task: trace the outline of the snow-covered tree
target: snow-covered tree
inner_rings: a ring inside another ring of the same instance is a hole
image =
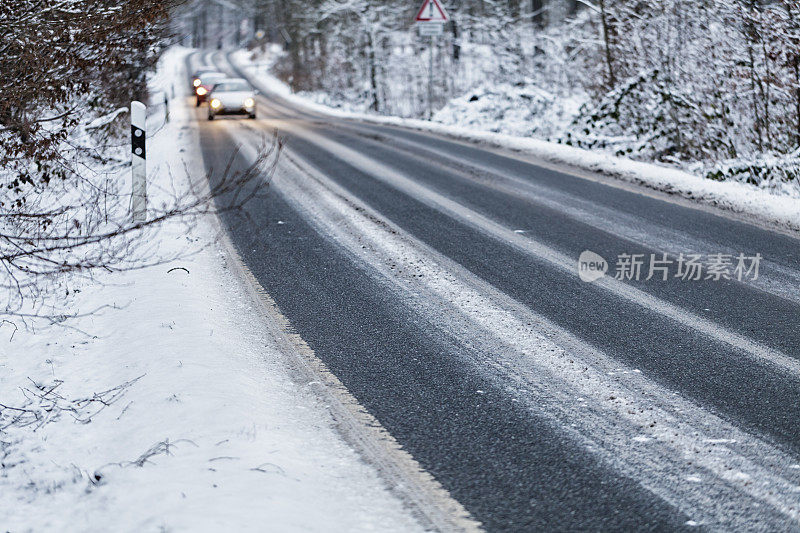
[[[0,305],[0,322],[11,316],[59,314],[52,289],[73,274],[91,275],[93,271],[135,268],[162,259],[149,253],[146,243],[156,225],[169,218],[195,215],[212,210],[214,198],[230,195],[244,202],[249,193],[232,194],[252,183],[266,163],[274,162],[278,146],[276,142],[247,173],[219,176],[208,190],[194,182],[196,194],[175,197],[150,209],[146,221],[132,221],[128,211],[130,191],[125,191],[118,174],[128,161],[129,134],[124,112],[132,99],[144,100],[147,95],[146,78],[165,40],[173,0],[8,0],[0,3],[0,164],[0,285],[6,298]],[[42,311],[46,302],[51,311]]]

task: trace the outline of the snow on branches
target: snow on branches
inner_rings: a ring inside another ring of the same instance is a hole
[[[434,49],[434,106],[444,110],[434,118],[459,125],[490,124],[493,131],[532,135],[645,160],[656,160],[719,175],[717,163],[725,161],[726,177],[762,184],[765,180],[796,181],[794,168],[780,166],[800,144],[800,3],[796,0],[546,0],[504,2],[497,0],[450,0],[445,3],[451,18]],[[329,105],[406,117],[422,117],[427,112],[428,42],[417,35],[412,21],[416,5],[378,0],[320,0],[316,2],[251,0],[256,7],[273,13],[272,41],[283,43],[288,55],[278,63],[277,73],[296,90],[323,93],[313,96]],[[553,95],[547,102],[523,97],[532,93]],[[775,162],[757,172],[753,170],[760,160]],[[563,116],[566,109],[574,110],[572,117]]]
[[[146,72],[156,61],[159,44],[163,40],[173,0],[8,0],[0,3],[0,200],[0,285],[5,293],[0,316],[19,309],[21,298],[39,293],[41,277],[110,263],[123,252],[119,244],[97,248],[90,254],[88,244],[101,242],[99,227],[108,226],[114,192],[105,178],[126,163],[119,149],[122,119],[114,120],[119,113],[109,116],[105,124],[95,122],[89,133],[87,123],[146,95]]]
[[[71,172],[60,156],[61,145],[83,115],[93,112],[109,111],[146,92],[145,71],[154,64],[158,44],[165,34],[164,26],[173,0],[46,0],[9,0],[0,3],[0,73],[0,168],[4,169],[0,184],[4,190],[0,202],[3,207],[25,201],[27,188],[67,178]]]

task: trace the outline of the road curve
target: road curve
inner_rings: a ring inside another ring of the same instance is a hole
[[[694,209],[662,197],[583,178],[509,154],[416,131],[322,116],[261,90],[259,120],[205,120],[203,108],[196,114],[206,169],[223,169],[238,146],[234,168],[247,168],[263,136],[279,129],[287,144],[268,196],[223,217],[231,239],[245,262],[297,332],[350,392],[441,485],[490,531],[667,529],[778,530],[800,529],[800,240],[705,209]],[[685,281],[674,277],[623,281],[609,276],[590,284],[577,276],[577,259],[587,249],[611,261],[623,254],[762,254],[758,280]],[[224,54],[212,54],[220,69],[257,81],[228,62]]]

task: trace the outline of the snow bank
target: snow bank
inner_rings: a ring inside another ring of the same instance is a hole
[[[529,80],[520,84],[484,84],[449,102],[440,110],[434,114],[433,121],[446,125],[517,136],[547,138],[561,134],[575,118],[585,100],[577,96],[571,98],[557,97]]]
[[[0,506],[2,531],[139,531],[143,530],[238,531],[407,531],[420,529],[397,499],[389,493],[376,473],[340,437],[330,416],[313,391],[294,382],[274,340],[268,336],[251,299],[229,267],[227,255],[218,247],[211,221],[203,220],[191,229],[177,221],[166,225],[158,236],[159,254],[184,254],[180,260],[150,268],[84,281],[71,304],[84,312],[102,306],[115,306],[57,326],[25,331],[5,322],[0,328]],[[180,181],[186,160],[190,170],[197,167],[193,118],[184,98],[183,61],[186,51],[171,49],[164,57],[154,83],[167,93],[180,95],[170,101],[172,121],[163,125],[163,110],[152,117],[155,134],[148,146],[153,201],[170,185],[170,172]]]
[[[462,140],[514,151],[553,163],[570,166],[584,171],[597,172],[610,177],[734,212],[763,223],[800,231],[800,198],[776,194],[749,184],[732,181],[712,181],[679,169],[618,157],[602,152],[587,150],[542,140],[481,130],[487,123],[475,118],[473,113],[467,117],[471,127],[420,120],[345,111],[316,103],[301,95],[293,94],[288,86],[270,73],[276,53],[268,54],[254,63],[251,52],[241,50],[231,54],[231,60],[253,77],[262,90],[279,96],[304,109],[321,114],[379,124],[396,126],[434,133]],[[437,118],[454,122],[455,111],[446,109]]]

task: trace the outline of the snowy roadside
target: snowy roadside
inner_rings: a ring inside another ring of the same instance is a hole
[[[329,412],[310,386],[298,386],[250,295],[233,271],[211,221],[203,219],[191,229],[177,221],[166,224],[158,235],[158,252],[166,256],[203,248],[198,252],[166,264],[132,272],[105,275],[80,287],[72,306],[85,311],[105,305],[117,306],[67,323],[71,328],[55,326],[29,332],[0,326],[0,412],[6,422],[17,415],[33,422],[0,427],[0,531],[82,531],[228,530],[325,531],[410,531],[422,529],[379,477],[341,437]],[[147,143],[154,201],[171,188],[170,174],[180,180],[186,162],[191,170],[198,160],[190,110],[184,97],[184,58],[188,50],[172,49],[163,56],[154,86],[178,95],[170,100],[171,118]],[[154,121],[160,125],[164,115],[159,112]]]
[[[437,134],[461,140],[513,151],[580,171],[592,172],[680,197],[702,204],[713,206],[742,215],[757,222],[800,232],[800,198],[790,195],[779,195],[746,183],[726,181],[714,181],[674,168],[636,161],[597,151],[592,151],[532,138],[515,136],[421,120],[354,112],[329,107],[292,92],[288,86],[270,73],[274,58],[267,57],[253,62],[249,51],[241,50],[230,55],[233,63],[254,77],[262,91],[275,94],[307,110],[322,114],[378,124],[398,126]]]

